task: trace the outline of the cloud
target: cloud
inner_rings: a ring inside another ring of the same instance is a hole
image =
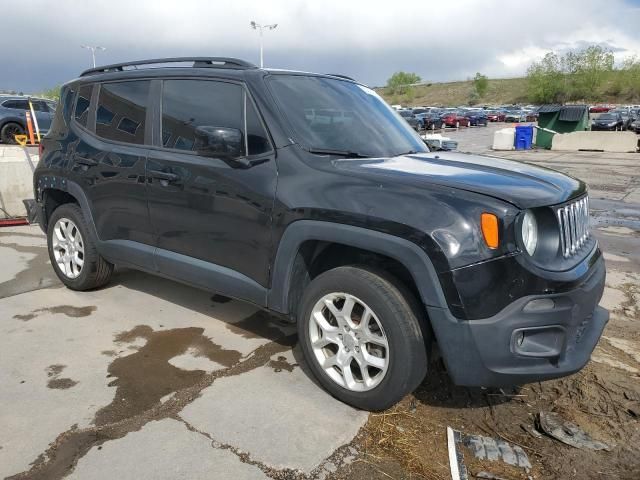
[[[465,79],[480,71],[490,76],[514,76],[523,74],[529,64],[551,50],[566,50],[592,43],[607,45],[621,59],[640,52],[640,41],[636,33],[640,15],[637,3],[621,0],[540,0],[530,4],[501,0],[438,2],[413,1],[345,0],[304,1],[300,0],[239,0],[223,2],[218,0],[125,0],[96,1],[66,0],[22,0],[20,11],[15,11],[10,22],[3,22],[0,37],[3,45],[21,45],[16,49],[4,48],[0,56],[0,88],[35,91],[69,80],[90,65],[90,53],[80,48],[82,44],[103,45],[108,51],[98,53],[98,63],[103,64],[137,59],[183,55],[237,56],[258,63],[258,33],[249,27],[249,22],[278,23],[278,29],[264,33],[266,66],[333,73],[344,73],[371,85],[382,85],[393,72],[401,69],[415,72],[430,81]]]

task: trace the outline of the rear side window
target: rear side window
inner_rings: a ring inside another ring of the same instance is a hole
[[[233,128],[243,132],[243,90],[241,86],[234,84],[216,81],[198,80],[165,80],[163,84],[162,101],[162,136],[163,146],[167,148],[190,151],[195,151],[200,147],[197,139],[198,131],[206,131],[215,127]]]
[[[74,117],[77,122],[81,125],[87,127],[87,120],[89,109],[93,86],[94,85],[82,85],[79,90],[75,108]]]
[[[26,100],[6,100],[2,105],[7,108],[13,109],[24,110],[28,110],[29,108],[28,101]]]
[[[150,81],[146,80],[111,83],[101,84],[96,113],[96,134],[104,139],[141,145],[145,143],[145,122],[149,97]]]

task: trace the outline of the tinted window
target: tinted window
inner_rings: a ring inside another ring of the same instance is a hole
[[[71,89],[67,89],[63,91],[62,95],[63,115],[65,119],[69,119],[71,115],[71,111],[73,103],[73,100],[75,96],[75,91]]]
[[[196,151],[207,141],[205,133],[218,127],[232,128],[242,132],[244,128],[243,121],[243,89],[238,85],[214,81],[190,80],[167,80],[163,82],[162,105],[162,129],[163,147],[182,150]]]
[[[135,81],[101,84],[96,113],[96,134],[104,139],[136,144],[144,144],[145,134],[145,121],[147,109],[150,84],[148,80]]]
[[[32,101],[32,106],[33,104],[34,111],[47,112],[49,112],[49,109],[47,105],[44,101]]]
[[[7,108],[25,110],[29,109],[28,101],[24,100],[7,100],[9,101],[5,101],[2,105]]]
[[[74,115],[77,122],[84,126],[88,125],[87,124],[87,120],[89,108],[93,85],[85,85],[80,87],[76,103],[75,111]]]
[[[246,97],[246,121],[247,139],[248,155],[256,155],[265,153],[271,151],[271,147],[266,132],[253,103],[250,98]]]

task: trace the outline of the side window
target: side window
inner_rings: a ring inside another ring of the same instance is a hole
[[[246,106],[246,125],[247,147],[248,155],[257,155],[266,153],[272,150],[268,137],[254,104],[249,96],[245,96]]]
[[[76,103],[75,109],[74,116],[77,122],[81,125],[86,127],[88,114],[90,103],[93,85],[84,85],[80,87]]]
[[[163,84],[162,101],[162,138],[164,147],[174,149],[194,151],[201,155],[212,156],[220,155],[231,156],[244,156],[243,119],[243,89],[238,85],[218,81],[196,80],[165,80]]]
[[[145,143],[145,121],[148,103],[150,81],[146,80],[133,81],[101,84],[96,113],[96,134],[105,139],[141,145]]]
[[[13,109],[22,110],[28,110],[29,108],[28,101],[26,100],[9,100],[3,103],[4,107]]]
[[[33,104],[34,111],[46,112],[50,111],[47,105],[44,101],[32,101],[32,106]]]

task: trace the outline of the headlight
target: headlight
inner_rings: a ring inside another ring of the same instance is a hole
[[[607,125],[611,127],[616,125],[616,122],[612,122]]]
[[[534,215],[531,211],[527,211],[524,216],[521,226],[521,236],[523,244],[529,255],[533,255],[536,249],[538,241],[538,229],[536,220]]]

